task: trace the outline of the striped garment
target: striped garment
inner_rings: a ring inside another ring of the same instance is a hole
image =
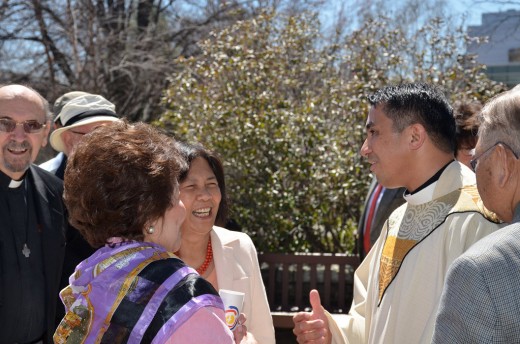
[[[198,310],[203,307],[214,307],[223,309],[223,304],[214,288],[191,268],[187,266],[173,254],[156,244],[146,242],[122,242],[115,245],[102,247],[89,258],[78,265],[75,272],[70,278],[70,285],[59,293],[66,308],[66,314],[54,334],[54,343],[165,343],[174,332]]]

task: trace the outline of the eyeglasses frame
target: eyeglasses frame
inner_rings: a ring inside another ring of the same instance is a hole
[[[0,132],[11,133],[15,131],[18,125],[22,125],[25,133],[28,134],[33,134],[41,132],[47,125],[47,123],[42,123],[36,120],[28,120],[19,122],[14,120],[11,118],[0,118],[0,122],[3,121],[7,121],[15,124],[12,130],[8,130],[4,131],[5,130],[0,130]],[[32,131],[28,130],[27,127],[29,123],[37,123],[42,126],[34,131]]]
[[[487,153],[491,151],[497,146],[501,144],[512,152],[516,159],[519,159],[519,155],[511,148],[511,146],[506,143],[502,141],[498,141],[495,143],[478,156],[470,160],[470,165],[473,172],[476,172],[478,161],[481,158]]]

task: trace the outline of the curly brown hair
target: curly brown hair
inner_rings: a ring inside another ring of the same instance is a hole
[[[93,247],[103,246],[110,237],[122,237],[126,240],[144,240],[144,228],[163,216],[167,210],[178,202],[179,198],[178,178],[181,170],[186,169],[186,163],[174,145],[175,141],[155,128],[145,123],[130,124],[125,121],[118,121],[100,127],[85,136],[68,160],[64,178],[64,200],[69,212],[69,221]]]

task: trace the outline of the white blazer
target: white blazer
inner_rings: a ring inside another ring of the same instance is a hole
[[[257,252],[255,247],[251,239],[246,233],[231,231],[214,225],[211,235],[212,246],[218,286],[221,289],[226,289],[243,292],[245,293],[243,312],[247,318],[246,325],[249,332],[251,332],[260,344],[275,344],[275,336],[274,329],[267,298],[259,266]]]

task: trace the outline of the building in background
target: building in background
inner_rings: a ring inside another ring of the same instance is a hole
[[[520,10],[508,10],[503,12],[487,13],[482,14],[482,24],[478,26],[468,26],[468,34],[472,37],[488,37],[488,42],[479,44],[475,43],[468,46],[468,53],[477,54],[477,62],[487,65],[487,73],[490,79],[504,83],[511,87],[520,83]]]

